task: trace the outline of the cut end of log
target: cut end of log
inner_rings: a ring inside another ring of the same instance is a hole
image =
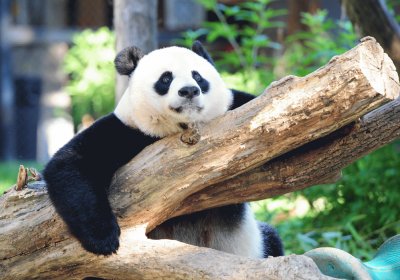
[[[395,66],[393,62],[380,45],[376,42],[375,38],[369,36],[361,39],[360,50],[360,67],[363,73],[369,81],[371,86],[379,93],[392,100],[398,98],[400,91],[400,87],[399,78]]]

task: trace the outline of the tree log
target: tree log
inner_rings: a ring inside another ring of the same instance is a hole
[[[363,156],[400,137],[400,98],[369,113],[353,123],[338,130],[329,135],[306,144],[299,148],[274,159],[259,167],[227,180],[208,187],[190,196],[184,200],[173,216],[178,216],[183,214],[223,205],[233,204],[242,201],[241,197],[245,196],[247,200],[258,200],[262,197],[267,198],[291,192],[320,184],[333,183],[340,177],[341,169]]]
[[[188,146],[179,141],[179,135],[166,138],[147,148],[127,165],[117,172],[110,194],[110,199],[122,225],[121,244],[118,254],[108,257],[99,257],[84,251],[76,240],[72,238],[51,204],[45,190],[24,189],[20,191],[13,190],[0,197],[0,274],[2,279],[80,279],[85,276],[93,276],[122,279],[156,279],[160,278],[187,279],[314,279],[328,279],[317,272],[315,265],[306,256],[293,256],[253,260],[231,255],[206,248],[200,248],[168,240],[155,241],[146,239],[144,233],[170,217],[224,204],[234,202],[223,190],[210,197],[208,186],[215,185],[215,189],[224,190],[229,183],[229,193],[241,189],[236,194],[235,202],[265,198],[266,193],[280,193],[293,190],[296,185],[301,187],[329,179],[340,170],[339,160],[349,161],[374,147],[384,144],[378,135],[368,132],[368,128],[377,129],[383,126],[386,135],[398,136],[398,104],[392,103],[373,113],[351,128],[349,133],[336,133],[333,141],[340,152],[331,148],[333,144],[319,145],[313,162],[307,162],[307,157],[302,159],[314,170],[325,170],[326,178],[320,173],[303,176],[301,183],[290,184],[292,176],[303,173],[301,160],[292,166],[286,159],[291,157],[283,154],[326,135],[357,120],[367,112],[397,97],[400,89],[397,75],[392,62],[373,39],[368,38],[352,50],[331,60],[330,64],[303,78],[286,78],[270,86],[262,96],[243,106],[200,128],[201,139],[196,145]],[[370,145],[356,141],[348,147],[345,139],[352,135],[377,143]],[[239,183],[242,177],[246,184],[261,172],[265,178],[244,187]],[[326,167],[329,157],[322,159],[324,151],[333,157],[334,173],[329,173],[331,166]],[[193,205],[193,196],[209,196],[198,205]],[[276,171],[269,168],[281,160],[282,164]],[[292,153],[293,157],[303,157],[300,149]],[[396,126],[381,123],[386,121],[397,121]],[[313,144],[309,144],[307,151],[314,154]],[[283,183],[271,182],[280,175]]]

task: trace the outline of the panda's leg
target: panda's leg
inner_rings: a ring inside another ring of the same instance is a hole
[[[206,210],[178,217],[168,220],[147,235],[153,239],[172,239],[197,246],[206,247],[233,254],[238,255],[255,258],[263,258],[264,254],[264,249],[261,232],[248,204],[235,204]]]
[[[255,219],[254,215],[248,203],[241,204],[228,206],[218,208],[219,212],[217,216],[223,221],[213,220],[217,222],[214,226],[214,231],[213,240],[216,242],[210,246],[212,248],[234,254],[255,258],[265,258],[269,256],[283,256],[283,248],[281,240],[276,230],[271,226],[265,223],[259,222]],[[232,215],[229,219],[227,214],[228,210]],[[230,218],[231,222],[227,222]]]
[[[106,188],[111,179],[103,178],[99,180],[95,179],[96,175],[83,174],[77,169],[70,159],[63,159],[62,161],[56,157],[50,161],[43,173],[46,181],[49,195],[57,211],[66,223],[70,231],[80,242],[83,247],[90,252],[97,254],[109,255],[116,252],[119,246],[119,241],[120,229],[118,225],[117,220],[111,209],[107,196]],[[58,168],[63,165],[62,169]]]
[[[258,222],[258,226],[261,232],[262,236],[263,243],[264,249],[264,258],[271,256],[275,257],[284,255],[284,251],[281,239],[280,238],[278,233],[275,228],[268,224],[263,222]]]
[[[269,256],[274,256],[283,255],[283,250],[281,241],[275,229],[264,223],[256,221],[248,203],[224,206],[170,219],[149,233],[149,238],[156,239],[172,239],[198,246],[207,247],[232,254],[254,258],[263,258]]]
[[[210,242],[207,247],[233,254],[253,258],[263,258],[264,254],[264,249],[261,232],[248,203],[241,204],[231,205],[218,208],[212,210],[214,214],[208,220],[210,236]]]

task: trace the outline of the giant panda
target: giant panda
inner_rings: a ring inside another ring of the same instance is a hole
[[[115,66],[118,74],[130,76],[128,87],[116,107],[114,112],[99,119],[91,126],[78,134],[55,154],[46,166],[43,173],[51,200],[57,211],[67,225],[70,231],[80,242],[84,249],[95,254],[106,255],[116,253],[119,246],[120,229],[106,196],[114,173],[142,150],[163,137],[184,131],[190,123],[208,121],[238,107],[254,98],[254,96],[227,88],[214,66],[213,61],[200,42],[195,42],[191,49],[173,46],[156,50],[145,55],[136,47],[129,47],[121,51],[115,59]],[[230,253],[255,258],[283,255],[282,243],[275,229],[267,224],[256,221],[247,203],[216,208],[170,219],[159,226],[149,233],[149,238],[160,239],[173,239],[199,246],[203,246]]]

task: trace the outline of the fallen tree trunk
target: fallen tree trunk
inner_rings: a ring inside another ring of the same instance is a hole
[[[261,197],[267,198],[291,192],[315,185],[335,182],[340,176],[341,169],[363,156],[396,139],[400,138],[400,98],[369,113],[353,123],[325,137],[316,140],[288,153],[274,159],[257,168],[253,169],[238,176],[208,187],[186,198],[174,214],[176,216],[217,206],[233,204],[242,201],[241,197],[245,196],[247,200],[257,200]]]
[[[342,166],[335,164],[336,170],[325,177],[318,173],[314,176],[304,176],[298,185],[290,183],[294,174],[300,174],[299,163],[291,165],[286,156],[281,156],[280,160],[269,161],[287,152],[326,135],[358,119],[367,112],[398,96],[399,90],[398,78],[392,63],[373,39],[366,39],[360,45],[343,55],[331,60],[329,64],[304,78],[288,78],[274,84],[259,98],[201,128],[201,140],[193,146],[188,146],[179,141],[179,136],[173,136],[158,142],[145,150],[117,173],[111,190],[110,199],[122,225],[121,246],[117,254],[110,257],[98,257],[84,251],[76,240],[71,237],[50,203],[45,190],[37,191],[25,189],[19,192],[13,190],[0,198],[0,274],[3,279],[80,279],[88,275],[122,279],[156,279],[160,277],[179,279],[260,279],[327,279],[316,270],[315,266],[306,256],[294,256],[257,260],[252,260],[204,248],[199,248],[174,241],[156,241],[146,239],[144,233],[170,217],[232,202],[232,197],[226,195],[226,187],[229,183],[229,193],[241,189],[236,193],[235,202],[264,198],[269,189],[270,194],[292,191],[297,186],[303,187],[332,178]],[[392,103],[384,113],[372,113],[373,117],[353,128],[349,134],[339,135],[336,144],[341,153],[335,155],[337,162],[342,158],[347,162],[371,149],[371,145],[360,143],[357,152],[349,153],[355,147],[340,144],[343,138],[369,134],[376,142],[373,149],[398,135],[399,124],[393,126],[385,125],[388,137],[380,141],[377,135],[367,133],[366,123],[378,124],[386,119],[396,121],[399,113],[397,103]],[[329,158],[312,162],[310,168],[323,170]],[[332,144],[308,150],[309,154],[320,154],[329,150]],[[287,173],[268,174],[279,161],[283,160],[277,172],[287,169]],[[254,176],[263,178],[243,188],[240,181],[250,182]],[[301,153],[292,156],[302,158]],[[210,195],[214,188],[219,191]]]

